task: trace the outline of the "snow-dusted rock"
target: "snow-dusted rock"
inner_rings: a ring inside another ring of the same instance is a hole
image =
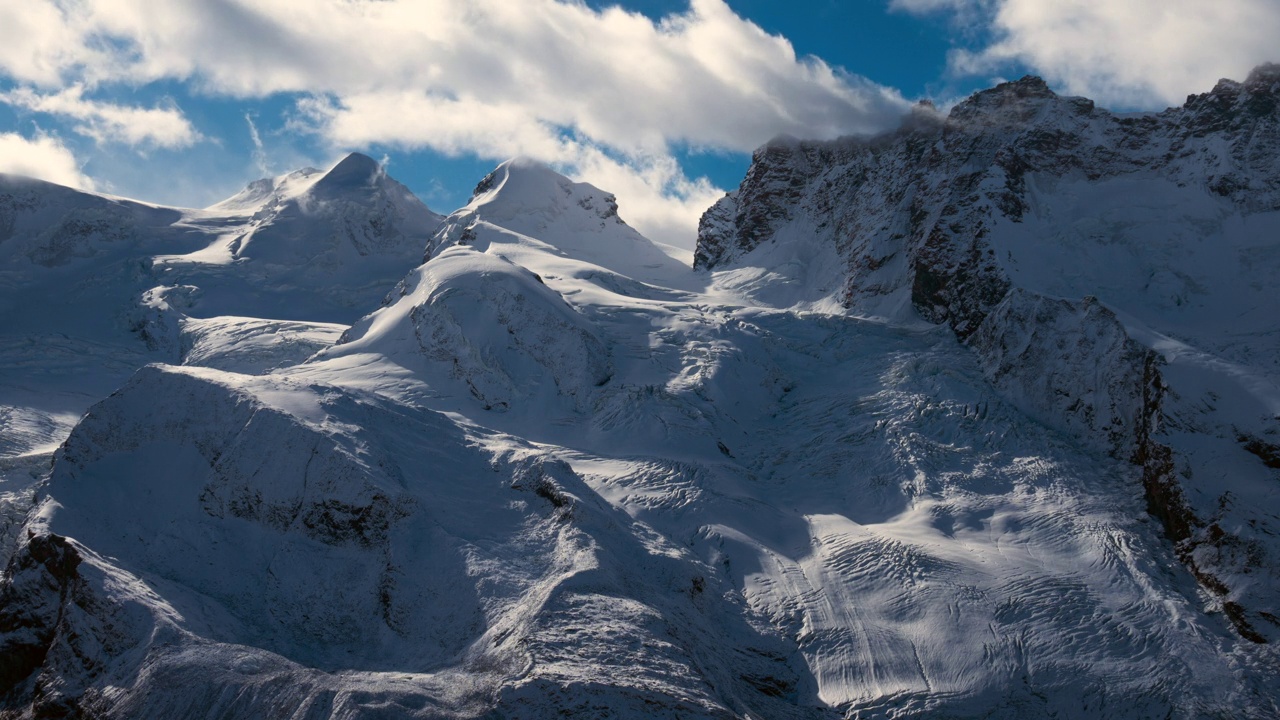
[[[349,263],[353,258],[388,255],[401,263],[421,260],[427,239],[441,220],[399,183],[387,176],[383,168],[369,157],[357,153],[349,155],[325,173],[307,169],[273,181],[273,191],[254,208],[251,229],[232,243],[231,252],[235,258],[288,267],[296,272],[299,265],[318,265],[331,272]],[[212,209],[241,208],[246,202],[239,196]]]
[[[1157,360],[1154,352],[1131,339],[1116,315],[1090,296],[1079,302],[1051,298],[1015,288],[996,306],[969,342],[978,353],[985,372],[1006,397],[1036,420],[1071,433],[1119,457],[1132,457],[1141,436],[1146,435],[1148,382]]]
[[[181,213],[174,209],[151,206],[128,200],[79,191],[26,177],[0,174],[0,247],[5,252],[0,261],[0,288],[11,287],[16,281],[30,277],[31,272],[23,267],[27,262],[46,269],[56,268],[123,251],[141,254],[156,244],[158,231],[177,220]]]
[[[652,242],[627,225],[618,214],[615,196],[586,183],[576,183],[538,162],[521,157],[501,164],[478,184],[470,202],[446,218],[431,242],[432,254],[454,245],[470,245],[484,250],[493,243],[535,246],[575,260],[584,261],[635,280],[668,284],[676,277],[685,275],[675,268],[686,261],[679,250]]]
[[[190,363],[256,373],[299,362],[333,341],[349,323],[370,309],[407,271],[419,264],[439,218],[365,156],[351,155],[328,172],[310,170],[256,182],[234,198],[208,210],[168,208],[63,187],[27,178],[0,175],[0,354],[0,537],[0,558],[7,558],[19,517],[30,507],[31,484],[47,473],[51,455],[83,412],[148,362]]]
[[[280,177],[257,181],[233,198],[192,215],[188,223],[212,234],[210,241],[196,252],[155,257],[156,272],[166,278],[178,277],[205,290],[193,313],[199,316],[226,315],[253,316],[266,314],[279,319],[350,322],[379,300],[402,274],[422,261],[430,238],[442,219],[368,157],[355,152],[325,172],[309,168]]]

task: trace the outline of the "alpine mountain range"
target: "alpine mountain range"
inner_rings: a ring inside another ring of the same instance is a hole
[[[0,718],[842,718],[1272,718],[1280,716],[1280,138],[1280,65],[1267,65],[1164,112],[1117,114],[1028,77],[977,93],[943,113],[924,103],[887,135],[816,142],[779,137],[756,152],[743,183],[704,213],[693,253],[651,242],[624,223],[613,195],[524,158],[504,162],[479,182],[469,204],[442,218],[365,155],[252,183],[235,197],[203,210],[163,207],[7,175],[0,182]]]

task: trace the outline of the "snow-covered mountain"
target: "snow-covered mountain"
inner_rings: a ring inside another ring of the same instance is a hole
[[[1280,446],[1280,249],[1280,65],[1259,66],[1243,84],[1224,79],[1211,93],[1190,97],[1186,106],[1151,115],[1115,115],[1082,98],[1059,97],[1032,76],[973,95],[943,118],[922,105],[899,132],[875,140],[822,143],[776,142],[758,152],[743,185],[707,213],[701,228],[697,259],[701,267],[735,267],[733,282],[750,292],[775,293],[779,281],[816,295],[833,296],[852,313],[945,323],[976,352],[989,379],[1027,415],[1142,467],[1147,500],[1183,559],[1221,603],[1242,634],[1259,641],[1280,641],[1280,522],[1276,504]],[[791,260],[800,253],[830,256],[819,283],[812,282],[810,265]]]
[[[0,175],[0,410],[0,538],[10,538],[19,525],[32,477],[46,473],[50,457],[82,414],[149,362],[187,363],[253,373],[300,361],[333,342],[350,322],[378,302],[406,270],[421,261],[426,241],[442,220],[368,158],[357,153],[326,172],[308,169],[279,178],[256,181],[236,197],[206,210],[166,208],[66,188],[27,178]],[[0,559],[8,558],[7,542],[2,542]]]
[[[1280,515],[1273,273],[1278,269],[1278,70],[1264,69],[1163,114],[1120,117],[1026,79],[977,94],[944,116],[921,106],[900,131],[875,140],[778,141],[760,150],[742,187],[707,212],[695,255],[650,243],[623,222],[612,196],[524,159],[504,163],[481,182],[469,204],[439,222],[365,157],[264,182],[206,211],[176,211],[15,181],[45,199],[13,215],[12,292],[33,308],[80,282],[91,257],[110,293],[79,317],[68,292],[62,338],[81,364],[30,349],[0,358],[14,373],[6,404],[4,477],[11,526],[0,598],[0,717],[634,717],[638,718],[1273,717],[1280,712],[1275,529]],[[37,238],[71,211],[113,220],[73,241]],[[119,337],[94,335],[93,312],[126,318]],[[60,415],[35,401],[46,389],[74,395]]]

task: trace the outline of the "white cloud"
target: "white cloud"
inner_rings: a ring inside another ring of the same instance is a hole
[[[619,216],[649,238],[679,247],[692,248],[693,233],[703,212],[725,193],[705,179],[691,180],[687,178],[675,160],[663,155],[632,157],[624,161],[613,158],[596,148],[580,147],[572,165],[578,178],[615,194],[619,203]]]
[[[64,52],[44,52],[40,63],[0,54],[0,69],[22,82],[144,82],[162,79],[192,79],[211,91],[249,98],[282,91],[348,95],[373,92],[426,91],[438,96],[520,104],[548,123],[574,126],[592,137],[617,143],[684,141],[748,150],[780,132],[815,137],[880,129],[897,119],[904,104],[894,91],[837,72],[816,58],[797,58],[790,43],[737,16],[722,0],[692,0],[690,10],[655,23],[642,15],[613,8],[598,13],[581,3],[556,0],[435,0],[313,0],[302,14],[293,0],[263,0],[252,3],[229,0],[83,0],[75,3],[29,0],[5,11],[15,24],[34,28],[33,36],[56,38]]]
[[[54,136],[41,134],[31,140],[16,133],[0,133],[0,172],[33,177],[59,184],[91,191],[95,186],[94,182],[82,173],[73,153]]]
[[[617,167],[631,170],[630,183],[619,176],[619,184],[663,189],[692,242],[687,202],[708,195],[703,186],[685,179],[670,159],[672,146],[750,151],[779,133],[818,138],[882,130],[894,125],[908,104],[896,92],[830,67],[816,58],[797,57],[790,43],[737,16],[723,0],[691,0],[688,11],[657,21],[616,8],[596,12],[578,0],[311,0],[303,13],[295,0],[77,0],[27,0],[0,11],[0,22],[30,29],[14,48],[0,48],[0,71],[25,84],[55,88],[182,80],[207,93],[257,98],[281,91],[313,96],[299,105],[299,126],[321,134],[335,146],[360,147],[376,143],[473,153],[496,160],[521,153],[553,162],[583,178],[592,155],[628,159]],[[623,207],[650,205],[622,187],[613,187]]]
[[[0,101],[21,109],[69,118],[74,121],[74,131],[100,142],[118,142],[133,146],[147,145],[165,148],[187,148],[202,138],[177,106],[145,108],[120,105],[84,97],[84,88],[80,85],[72,85],[58,92],[42,94],[26,86],[0,95]]]
[[[968,22],[979,20],[987,24],[995,39],[979,51],[955,53],[951,67],[959,73],[979,74],[995,71],[1009,61],[1026,64],[1066,93],[1087,95],[1106,103],[1152,107],[1181,104],[1188,94],[1208,91],[1222,77],[1242,80],[1258,64],[1280,60],[1280,3],[1275,0],[1018,0],[893,0],[891,6],[912,12],[957,11]]]
[[[92,50],[83,44],[85,34],[83,28],[73,27],[59,5],[53,2],[41,1],[37,2],[0,2],[0,73],[24,82],[50,86],[59,84],[69,68],[92,60]]]

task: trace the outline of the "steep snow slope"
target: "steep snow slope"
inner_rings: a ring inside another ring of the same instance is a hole
[[[1243,83],[1224,80],[1212,91],[1157,115],[1115,115],[1082,98],[1059,98],[1039,78],[1027,78],[973,95],[944,117],[921,105],[898,132],[877,139],[811,143],[781,139],[758,151],[743,185],[706,214],[701,227],[696,263],[756,298],[773,298],[780,286],[793,288],[790,300],[844,306],[855,314],[946,323],[978,353],[987,377],[1028,415],[1143,467],[1149,505],[1205,587],[1217,594],[1241,633],[1255,640],[1280,640],[1280,485],[1280,335],[1274,279],[1280,272],[1280,66],[1261,66]]]
[[[750,251],[724,272],[695,272],[621,223],[605,193],[521,160],[500,166],[432,238],[431,257],[329,349],[263,377],[199,367],[148,366],[86,416],[61,450],[0,589],[0,689],[16,713],[81,711],[108,717],[739,717],[1270,717],[1280,711],[1280,663],[1272,647],[1241,638],[1220,596],[1205,592],[1148,515],[1141,470],[1117,457],[1096,416],[1048,413],[1041,383],[1005,368],[1018,353],[1054,358],[1058,340],[1080,349],[1077,367],[1044,361],[1075,379],[1102,358],[1148,357],[1120,317],[1096,302],[1053,301],[1029,290],[999,298],[1010,319],[966,347],[951,330],[908,315],[857,318],[841,308],[842,288],[809,286],[831,276],[820,241],[791,253],[785,268],[752,268]],[[1126,397],[1122,363],[1103,369],[1099,398]]]

